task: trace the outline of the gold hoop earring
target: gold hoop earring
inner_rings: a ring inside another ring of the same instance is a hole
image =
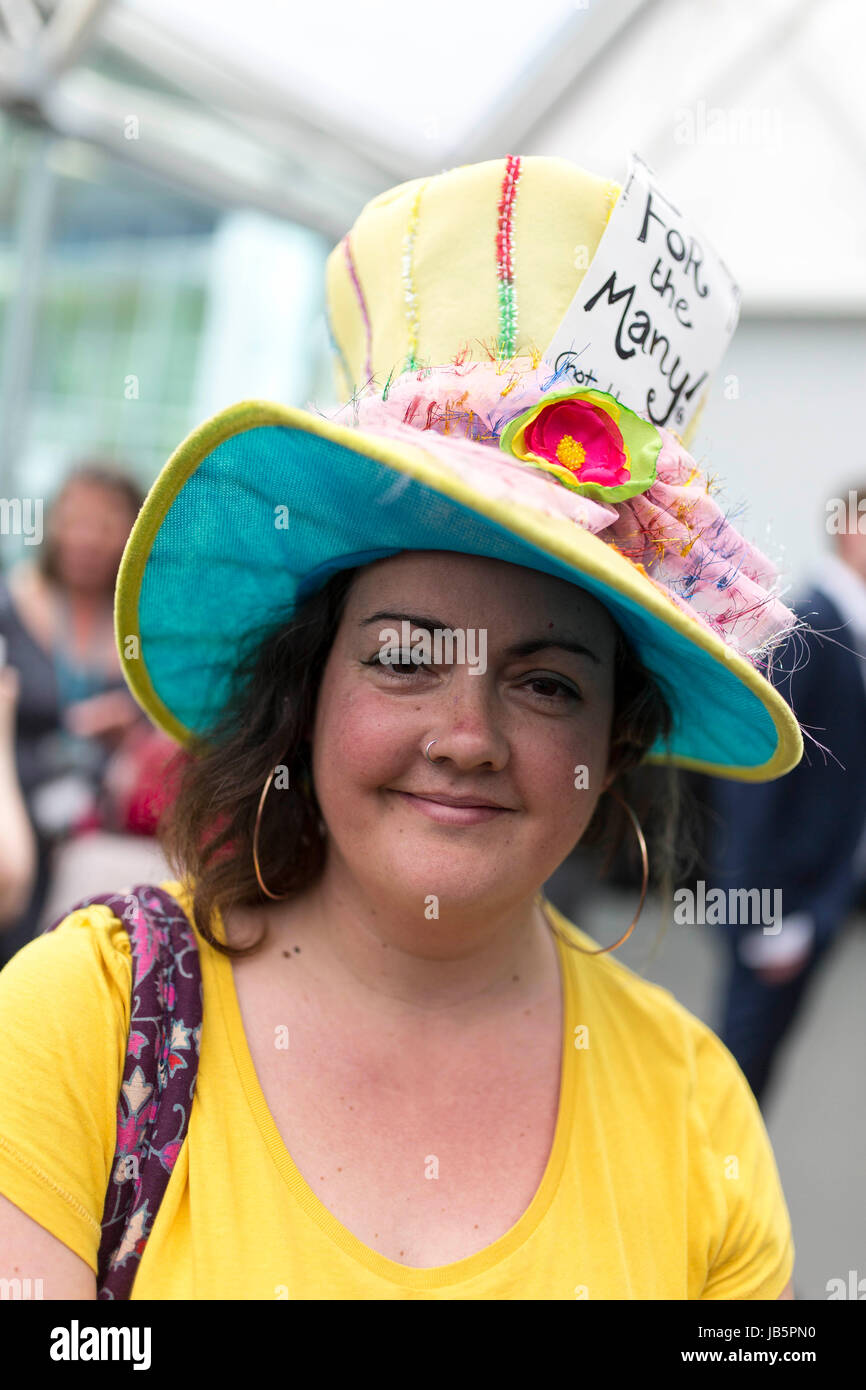
[[[259,800],[253,837],[252,852],[255,873],[259,887],[264,894],[273,900],[280,900],[289,894],[277,895],[273,894],[264,883],[261,874],[258,856],[258,839],[262,813],[267,792],[279,764],[273,767],[265,782]]]
[[[647,893],[649,872],[647,845],[641,826],[633,809],[618,792],[608,789],[610,794],[617,800],[629,816],[637,837],[641,853],[643,878],[640,899],[636,914],[627,930],[620,939],[609,946],[590,949],[581,947],[569,939],[567,944],[585,954],[600,954],[615,950],[626,941],[634,929],[641,914]],[[542,896],[539,892],[538,901],[554,933],[558,934],[554,923],[548,912]]]
[[[264,883],[261,874],[258,855],[258,840],[261,820],[265,799],[274,775],[281,764],[277,764],[271,770],[263,787],[258,806],[252,844],[252,853],[255,873],[258,884],[261,890],[266,896],[275,901],[287,898],[291,894],[273,894]],[[309,774],[305,771],[301,789],[308,795],[310,786]],[[320,820],[320,834],[321,832],[322,824]]]

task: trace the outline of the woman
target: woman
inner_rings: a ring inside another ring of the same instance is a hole
[[[0,633],[6,641],[9,662],[18,670],[20,686],[15,746],[18,773],[37,841],[36,869],[22,907],[0,939],[0,964],[31,938],[37,929],[49,886],[53,845],[81,825],[97,822],[102,782],[111,754],[129,730],[145,723],[124,682],[114,638],[112,613],[114,585],[121,556],[143,498],[134,482],[113,466],[92,459],[80,464],[67,475],[48,514],[45,543],[36,562],[21,562],[10,571],[7,583],[0,582]]]
[[[4,639],[0,636],[0,933],[23,912],[31,894],[36,870],[36,844],[17,774],[14,744],[14,728],[19,689],[19,678],[16,669],[2,666]]]
[[[113,594],[120,558],[144,497],[132,479],[109,464],[88,461],[77,466],[65,479],[49,515],[46,539],[38,564],[19,564],[8,576],[17,618],[36,642],[54,677],[43,684],[55,693],[64,724],[76,737],[114,739],[127,730],[139,715],[122,678],[113,629]]]
[[[118,584],[117,628],[129,683],[154,721],[193,751],[163,835],[179,878],[168,886],[190,918],[201,958],[204,1009],[195,1098],[160,1207],[127,1233],[124,1259],[139,1260],[132,1298],[790,1298],[794,1250],[787,1210],[761,1115],[735,1062],[713,1033],[660,988],[641,980],[546,903],[539,889],[614,798],[628,769],[648,756],[754,777],[783,775],[802,753],[793,715],[745,656],[789,626],[765,560],[729,528],[680,441],[599,392],[569,392],[514,335],[513,298],[497,321],[506,353],[489,365],[454,346],[443,305],[454,305],[467,335],[488,334],[491,296],[475,287],[488,198],[508,223],[518,177],[528,210],[570,203],[575,218],[543,244],[534,271],[559,297],[525,292],[520,309],[529,339],[547,342],[574,290],[572,237],[596,245],[616,189],[558,160],[508,158],[406,184],[368,205],[329,263],[329,310],[349,371],[373,378],[334,422],[285,407],[245,402],[202,426],[173,456],[148,498],[127,549]],[[115,1112],[130,1021],[129,936],[110,909],[79,908],[20,954],[0,986],[7,1070],[0,1099],[0,1261],[48,1271],[49,1296],[93,1298],[105,1184],[127,1180],[114,1166]],[[635,498],[655,509],[717,582],[693,608],[634,551]],[[388,254],[395,245],[418,305],[435,284],[442,309],[427,343]],[[179,1019],[172,1029],[170,1066],[183,1073],[200,1044]],[[423,227],[431,213],[423,267],[406,250],[405,229]],[[151,1094],[134,1071],[123,1095],[138,1110]],[[409,322],[411,361],[391,376]],[[454,271],[453,245],[465,247],[468,270]],[[419,344],[440,366],[418,371]]]

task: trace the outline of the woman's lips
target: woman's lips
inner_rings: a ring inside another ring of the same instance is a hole
[[[441,824],[472,825],[509,813],[507,809],[499,807],[463,805],[459,806],[449,805],[429,799],[419,797],[397,790],[396,794],[402,797],[406,802],[431,819]]]

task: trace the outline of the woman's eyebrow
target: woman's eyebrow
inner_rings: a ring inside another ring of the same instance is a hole
[[[585,645],[562,635],[551,634],[541,638],[529,638],[513,644],[503,650],[506,656],[520,657],[527,656],[549,648],[559,648],[578,655],[587,656],[597,664],[600,664],[598,656]],[[379,611],[362,620],[361,626],[375,622],[388,621],[396,623],[408,621],[413,628],[433,630],[455,630],[447,624],[431,616]]]

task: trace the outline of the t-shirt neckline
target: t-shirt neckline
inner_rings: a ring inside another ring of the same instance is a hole
[[[560,1182],[571,1135],[574,1104],[575,1070],[571,1062],[569,1045],[573,1014],[573,981],[563,942],[554,934],[560,977],[562,1008],[562,1033],[559,1102],[553,1140],[542,1178],[528,1206],[512,1227],[489,1245],[471,1255],[443,1265],[427,1267],[405,1266],[375,1251],[352,1233],[323,1203],[296,1166],[271,1113],[257,1075],[245,1033],[230,959],[218,952],[209,952],[217,977],[224,1023],[240,1082],[267,1149],[294,1198],[337,1247],[371,1272],[407,1289],[421,1290],[458,1284],[478,1276],[501,1264],[536,1231],[552,1202]],[[225,941],[224,927],[220,916],[215,935]]]

